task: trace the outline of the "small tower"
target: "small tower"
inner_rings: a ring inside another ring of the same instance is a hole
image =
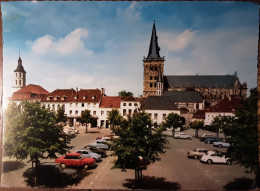
[[[159,46],[158,45],[158,38],[156,32],[155,21],[154,21],[152,33],[150,43],[148,55],[146,58],[144,56],[143,63],[144,69],[143,88],[143,97],[147,97],[150,95],[156,95],[156,89],[159,73],[159,68],[160,70],[162,78],[163,76],[164,61],[164,57],[161,57],[159,52],[160,50]]]
[[[158,70],[158,78],[156,86],[156,96],[160,96],[163,95],[163,88],[164,90],[163,82],[163,78],[161,73],[161,69],[159,67]]]
[[[14,70],[15,78],[14,77],[15,81],[15,85],[13,86],[13,90],[14,92],[17,91],[23,87],[26,86],[26,72],[23,67],[22,63],[22,59],[20,57],[20,52],[19,55],[18,64],[16,70]]]

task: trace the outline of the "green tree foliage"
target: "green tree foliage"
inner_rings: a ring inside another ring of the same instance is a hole
[[[133,96],[133,93],[132,92],[128,92],[124,90],[121,91],[117,93],[119,94],[117,95],[122,96]]]
[[[109,113],[107,117],[107,119],[108,119],[111,126],[111,128],[116,134],[118,133],[116,133],[118,128],[120,128],[120,126],[123,120],[123,117],[122,117],[117,109],[112,109]]]
[[[40,158],[57,158],[56,154],[64,154],[72,148],[69,146],[70,140],[63,132],[63,130],[61,126],[57,124],[57,119],[55,114],[48,109],[44,109],[39,102],[23,102],[19,105],[14,104],[16,103],[11,103],[8,107],[5,113],[5,122],[4,129],[5,133],[4,140],[4,154],[10,157],[14,157],[18,160],[26,159],[28,156],[32,162],[36,162],[36,166],[38,164]]]
[[[87,124],[89,123],[93,123],[92,122],[94,119],[90,113],[90,111],[88,110],[86,110],[81,113],[81,117],[79,118],[79,122],[82,124],[86,124],[86,134],[88,132],[88,128]]]
[[[223,130],[226,136],[228,137],[227,140],[232,145],[227,151],[228,155],[233,158],[241,165],[247,168],[248,172],[253,172],[258,174],[258,162],[257,157],[258,159],[257,138],[257,89],[250,89],[250,96],[243,102],[242,106],[236,109],[235,113],[235,117],[231,118],[232,117],[226,118],[228,117],[222,119],[223,126]]]
[[[219,133],[220,129],[223,129],[223,124],[224,126],[222,119],[225,119],[220,116],[216,116],[216,118],[215,116],[212,122],[211,126],[214,132],[216,132],[216,137],[219,137]]]
[[[154,162],[160,159],[160,154],[165,152],[165,145],[167,142],[166,136],[163,133],[163,128],[159,127],[153,130],[152,127],[152,123],[150,118],[147,113],[141,112],[136,112],[133,116],[123,120],[120,125],[119,131],[117,132],[120,137],[119,139],[116,139],[112,145],[112,150],[114,150],[114,155],[118,157],[117,161],[115,163],[115,167],[122,168],[126,168],[130,167],[138,169],[139,164],[140,165],[138,156],[141,156],[145,161]]]
[[[191,123],[190,126],[192,129],[195,129],[195,137],[198,138],[198,133],[199,129],[202,129],[204,125],[204,122],[200,121],[195,121]]]
[[[57,112],[56,115],[57,119],[57,123],[62,123],[63,125],[66,124],[67,118],[65,115],[65,109],[62,107],[60,107]]]
[[[163,122],[163,126],[166,128],[172,128],[173,133],[173,137],[174,135],[175,129],[179,127],[182,127],[182,122],[181,118],[178,114],[174,113],[171,113],[166,117],[165,122],[164,124]]]

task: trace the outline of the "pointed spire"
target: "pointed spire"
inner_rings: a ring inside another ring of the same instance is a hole
[[[160,49],[158,45],[158,38],[156,33],[155,20],[154,21],[153,28],[151,38],[149,49],[148,55],[147,58],[156,59],[161,59],[159,51],[160,51]]]

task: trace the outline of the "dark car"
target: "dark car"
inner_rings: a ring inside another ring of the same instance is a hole
[[[214,142],[218,142],[224,140],[222,138],[212,137],[205,139],[205,141],[204,142],[208,144],[213,144]]]
[[[201,135],[201,136],[199,140],[201,141],[205,141],[205,139],[212,137],[214,137],[214,135],[210,134],[205,134]]]
[[[102,158],[106,157],[106,150],[104,150],[94,147],[89,146],[85,146],[84,149],[88,149],[93,152],[98,154],[101,155]]]
[[[67,168],[63,169],[59,163],[45,162],[47,163],[41,163],[35,170],[35,174],[37,179],[37,183],[40,185],[55,185],[65,183],[67,183],[76,179],[78,174],[77,175],[77,170],[73,169],[69,169]]]

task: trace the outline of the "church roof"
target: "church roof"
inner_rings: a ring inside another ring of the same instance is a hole
[[[164,94],[164,96],[170,96],[172,100],[176,103],[178,102],[184,103],[182,102],[189,103],[202,103],[203,101],[202,97],[200,93],[196,91],[165,91]]]
[[[20,57],[19,56],[18,63],[16,70],[13,71],[15,72],[19,72],[26,73],[26,72],[23,67],[22,65],[22,61]]]
[[[120,96],[102,96],[100,107],[103,108],[120,108],[121,98]]]
[[[178,110],[177,106],[173,101],[170,96],[149,96],[143,104],[141,108],[145,110]]]
[[[28,93],[43,94],[48,94],[50,93],[39,85],[30,84],[28,85],[23,87],[19,90],[13,93]]]
[[[235,75],[200,75],[202,76],[196,75],[191,76],[186,75],[188,76],[163,76],[165,77],[166,85],[165,87],[172,88],[232,88],[234,84],[237,79],[237,76]]]

